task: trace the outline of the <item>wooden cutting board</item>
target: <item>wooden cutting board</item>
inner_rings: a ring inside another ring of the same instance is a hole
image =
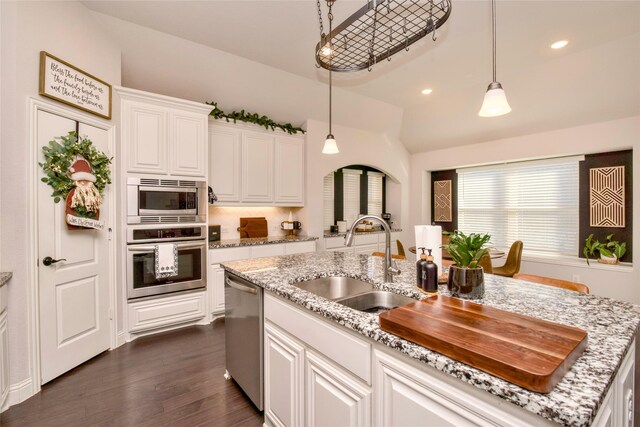
[[[440,295],[393,309],[380,315],[380,324],[382,329],[522,387],[536,392],[547,393],[560,381],[587,346],[587,332],[580,329],[501,310],[456,298]]]
[[[240,233],[240,238],[253,238],[268,237],[268,225],[265,217],[250,217],[244,218],[240,217],[240,227],[237,229]]]

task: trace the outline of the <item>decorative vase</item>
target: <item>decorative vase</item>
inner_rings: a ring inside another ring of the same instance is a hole
[[[620,262],[619,261],[615,255],[611,257],[608,257],[601,254],[599,260],[598,258],[598,262],[605,264],[617,264]]]
[[[453,266],[451,266],[449,270],[447,286],[448,290],[453,297],[458,297],[468,299],[481,299],[484,295],[484,276],[482,267],[472,268],[464,268]]]

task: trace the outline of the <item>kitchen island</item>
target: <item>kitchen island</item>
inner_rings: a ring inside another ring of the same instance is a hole
[[[437,403],[427,412],[455,424],[540,425],[555,423],[574,426],[585,426],[593,424],[627,425],[633,406],[633,385],[634,341],[640,317],[639,309],[632,304],[491,275],[485,277],[486,296],[477,302],[504,310],[581,328],[588,332],[588,347],[564,378],[547,394],[532,392],[386,332],[380,328],[377,315],[360,312],[294,287],[293,283],[325,276],[347,276],[370,282],[374,287],[418,299],[425,297],[414,288],[415,265],[409,261],[398,262],[402,272],[393,283],[383,283],[382,258],[333,252],[263,258],[223,263],[226,270],[262,287],[267,291],[265,306],[266,330],[265,363],[269,363],[269,336],[279,336],[293,348],[309,354],[306,370],[294,374],[302,382],[292,386],[296,402],[308,400],[322,391],[312,384],[322,366],[334,363],[337,373],[334,377],[342,380],[342,402],[348,397],[355,403],[361,395],[362,405],[354,404],[355,417],[365,424],[385,425],[392,419],[386,409],[407,420],[415,403],[432,395]],[[307,402],[290,403],[305,408],[291,413],[286,424],[309,424],[315,406]],[[336,333],[333,348],[317,338],[323,334],[311,330],[311,325],[334,328]],[[266,366],[266,421],[270,426],[269,397],[269,366]],[[348,354],[356,355],[367,344],[372,348],[371,359],[363,349],[361,360],[350,360]],[[287,310],[301,320],[290,323],[278,321]],[[394,368],[407,370],[407,376],[392,372]],[[298,326],[308,321],[307,331]],[[317,356],[314,351],[324,349],[323,355]],[[429,390],[429,383],[442,385]],[[390,395],[396,400],[391,403],[385,400]],[[295,352],[291,352],[291,361],[295,363]],[[417,392],[419,386],[426,387],[422,393]],[[352,375],[357,380],[347,384]],[[417,418],[415,425],[425,424]],[[422,408],[432,404],[423,402]],[[284,336],[288,331],[294,337]]]

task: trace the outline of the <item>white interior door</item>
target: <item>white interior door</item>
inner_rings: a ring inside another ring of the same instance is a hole
[[[49,381],[109,348],[110,344],[109,300],[110,266],[108,231],[111,222],[110,213],[110,196],[111,186],[107,187],[100,213],[100,220],[106,222],[103,230],[84,229],[66,230],[64,201],[55,204],[51,195],[51,187],[39,180],[45,174],[38,167],[38,246],[40,343],[41,351],[41,378],[43,384]],[[40,162],[44,160],[41,147],[57,136],[62,136],[75,129],[75,121],[39,110],[37,117],[37,142],[38,158]],[[80,123],[79,134],[90,138],[99,151],[109,152],[108,131]],[[63,260],[45,267],[42,260],[46,257]]]

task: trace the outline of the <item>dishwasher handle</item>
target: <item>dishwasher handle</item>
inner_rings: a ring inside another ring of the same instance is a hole
[[[238,290],[244,292],[252,294],[257,294],[257,289],[252,287],[240,284],[232,280],[227,277],[225,280],[226,284],[233,288]]]

